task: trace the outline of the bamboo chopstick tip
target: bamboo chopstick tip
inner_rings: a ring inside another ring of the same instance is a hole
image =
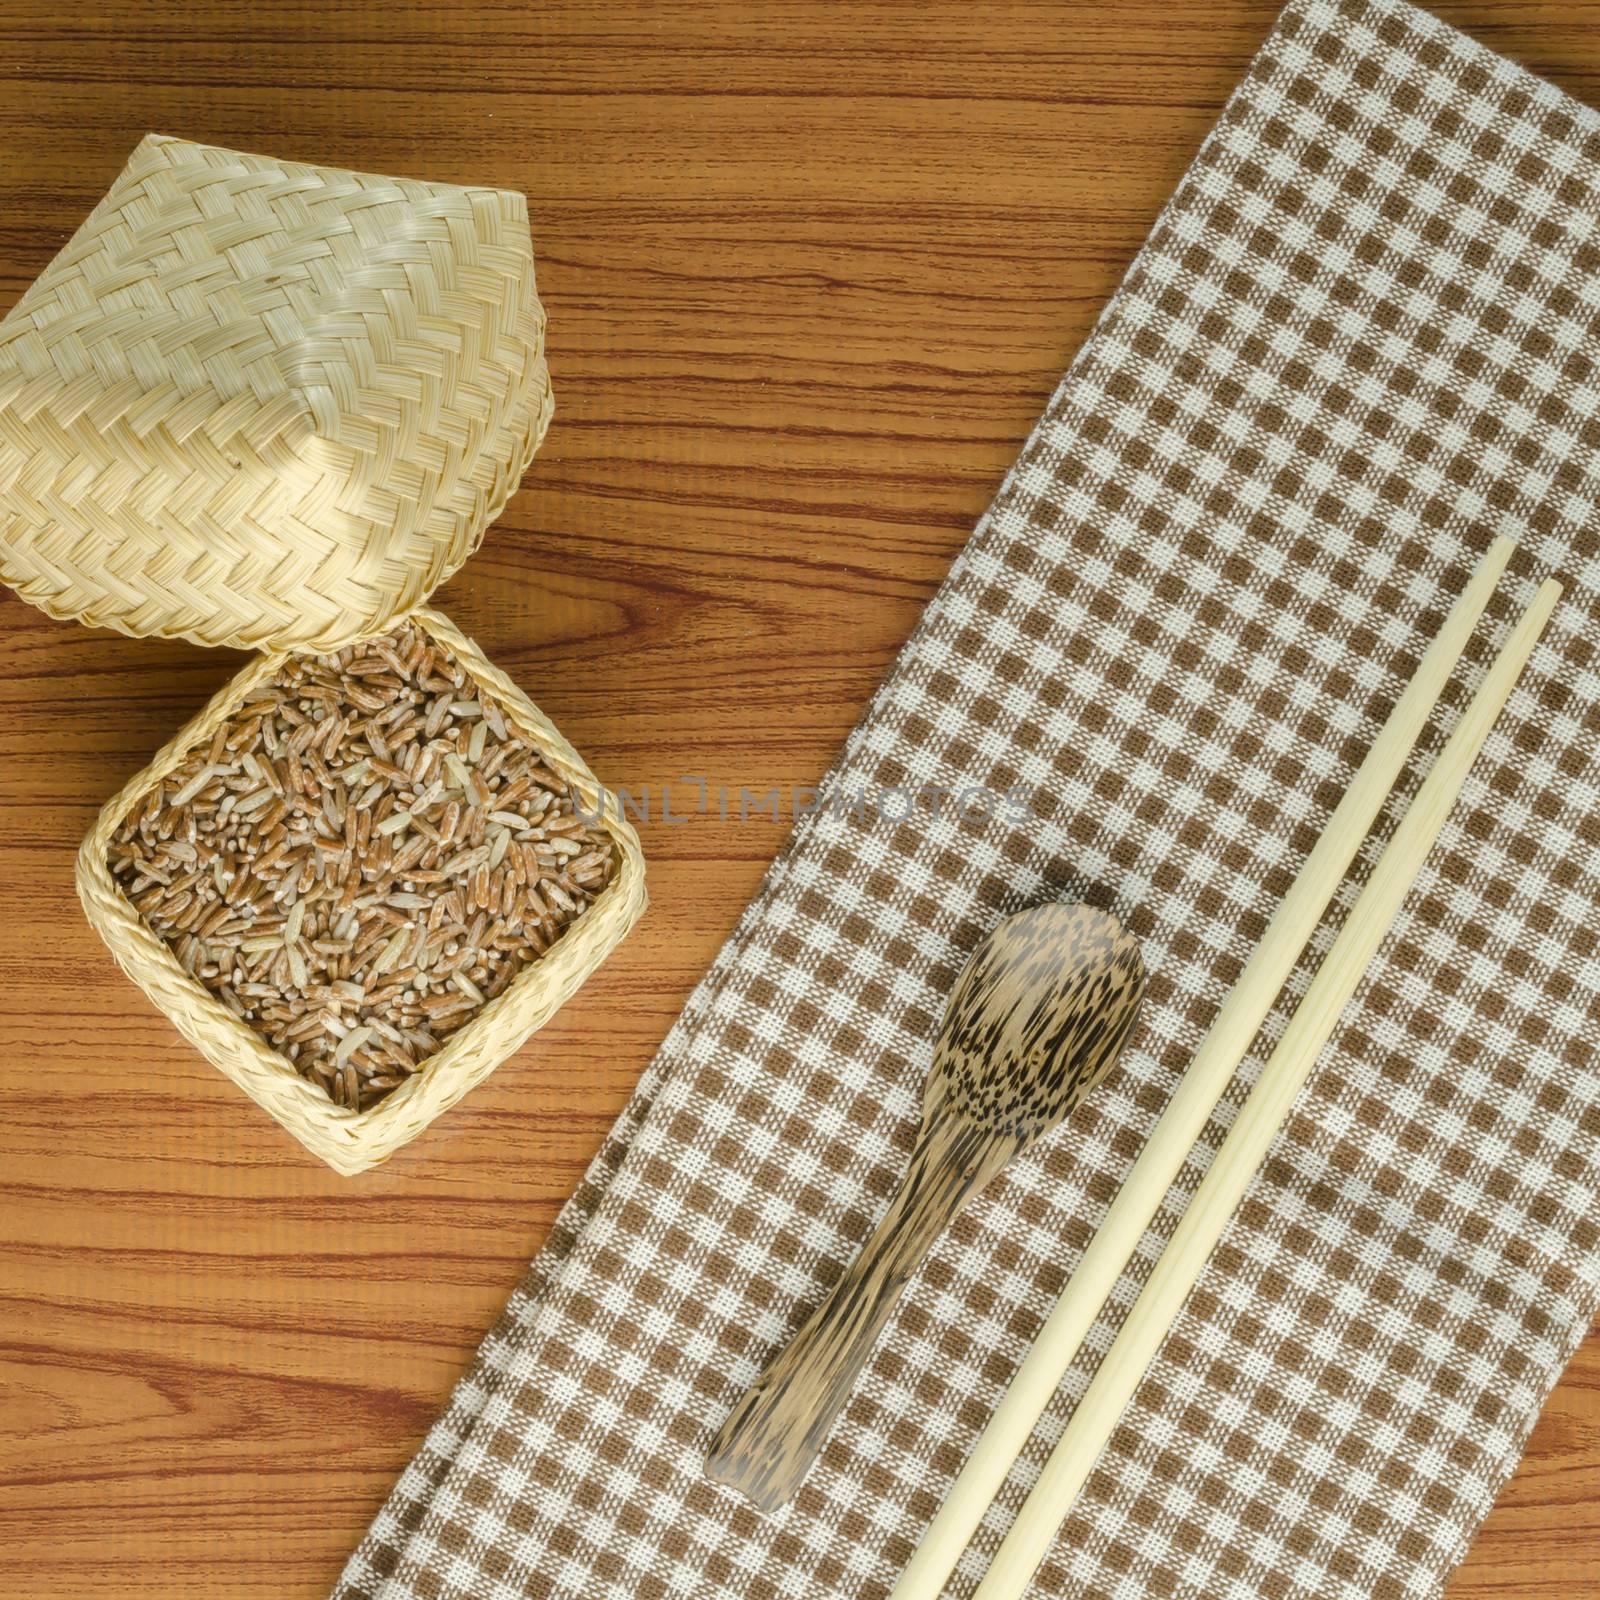
[[[1529,655],[1537,645],[1555,609],[1565,592],[1563,583],[1555,577],[1549,577],[1541,582],[1532,599],[1515,619],[1506,644],[1519,640],[1526,641],[1526,651]]]

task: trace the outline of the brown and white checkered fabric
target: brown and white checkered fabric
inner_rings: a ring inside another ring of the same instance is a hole
[[[1474,560],[1497,530],[1525,546],[1427,742],[1431,754],[1538,575],[1559,572],[1570,592],[1392,936],[1035,1583],[1051,1598],[1435,1595],[1517,1459],[1535,1415],[1600,1303],[1600,511],[1600,116],[1398,0],[1296,0],[1284,13],[829,780],[835,796],[925,785],[1029,790],[1037,817],[818,815],[801,826],[672,1033],[568,1212],[342,1579],[340,1598],[882,1597],[938,1502],[1286,885]],[[1004,912],[1049,896],[1113,904],[1143,941],[1151,976],[1145,1019],[1123,1066],[1072,1123],[999,1182],[933,1252],[798,1500],[770,1518],[700,1475],[704,1449],[725,1412],[860,1243],[906,1159],[940,1005],[971,941]],[[950,1592],[967,1595],[1239,1102],[1228,1098]]]

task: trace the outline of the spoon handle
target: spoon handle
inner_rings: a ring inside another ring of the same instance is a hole
[[[1018,1135],[983,1128],[937,1111],[921,1133],[905,1177],[880,1222],[844,1275],[728,1415],[713,1444],[707,1462],[708,1476],[741,1490],[764,1511],[775,1511],[792,1497],[822,1448],[907,1283],[938,1236],[966,1203],[1002,1169],[1024,1142]]]

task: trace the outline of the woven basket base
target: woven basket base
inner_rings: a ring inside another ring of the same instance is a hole
[[[612,804],[604,804],[602,822],[619,852],[615,879],[544,956],[526,966],[506,990],[459,1030],[410,1078],[376,1106],[362,1113],[338,1106],[189,975],[129,903],[106,863],[108,843],[135,802],[213,733],[249,695],[276,675],[286,656],[274,652],[249,663],[146,767],[106,804],[78,853],[77,885],[86,914],[124,970],[201,1053],[320,1158],[343,1175],[361,1172],[385,1160],[468,1092],[551,1018],[628,931],[645,908],[644,862],[637,835]],[[573,748],[521,690],[441,613],[421,608],[411,618],[462,664],[475,683],[498,699],[512,722],[540,745],[549,766],[571,785],[590,814],[603,807],[597,781]]]

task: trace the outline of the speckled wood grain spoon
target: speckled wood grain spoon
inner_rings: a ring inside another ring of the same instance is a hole
[[[1059,1124],[1112,1067],[1137,1017],[1145,979],[1137,945],[1112,914],[1080,904],[1053,903],[1026,910],[1003,920],[980,942],[957,980],[942,1021],[926,1086],[921,1127],[906,1176],[876,1228],[843,1277],[733,1409],[714,1441],[706,1464],[709,1476],[741,1490],[763,1510],[774,1510],[790,1500],[821,1450],[904,1287],[948,1224],[1024,1147]]]

